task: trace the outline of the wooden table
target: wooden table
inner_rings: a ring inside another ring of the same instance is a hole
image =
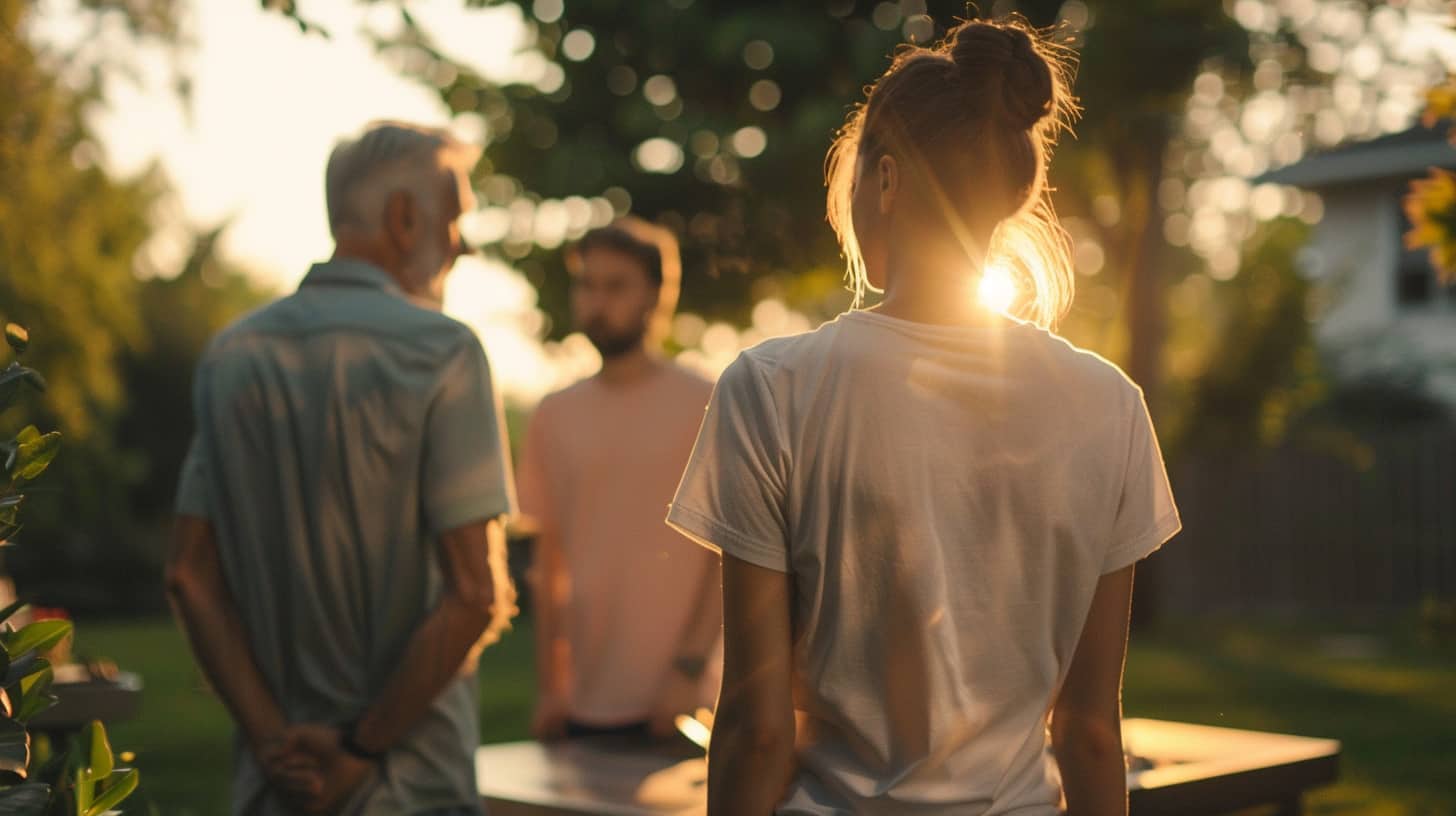
[[[1131,719],[1124,722],[1125,750],[1152,763],[1153,767],[1128,773],[1131,816],[1213,816],[1252,806],[1274,804],[1280,816],[1295,816],[1303,812],[1302,795],[1308,790],[1337,781],[1340,746],[1339,741],[1145,719]]]
[[[1331,740],[1131,718],[1123,723],[1127,750],[1141,759],[1128,774],[1131,816],[1212,816],[1251,806],[1276,804],[1282,816],[1300,814],[1303,792],[1337,780],[1340,743]],[[476,752],[478,787],[491,816],[561,816],[565,814],[598,814],[602,816],[682,816],[702,812],[706,773],[705,760],[682,751],[661,749],[621,741],[594,739],[548,744],[522,742],[483,746]]]
[[[48,735],[57,747],[64,747],[66,739],[88,725],[95,719],[108,724],[133,719],[141,708],[142,679],[134,673],[122,671],[109,679],[93,679],[83,671],[83,667],[68,665],[56,668],[56,681],[50,688],[57,698],[56,705],[34,716],[28,723],[30,730]]]

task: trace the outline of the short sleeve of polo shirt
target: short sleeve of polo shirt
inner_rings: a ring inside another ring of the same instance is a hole
[[[421,502],[425,528],[436,536],[457,527],[514,512],[514,497],[509,452],[500,402],[495,392],[486,355],[478,340],[471,334],[461,344],[446,367],[426,418],[421,476]]]

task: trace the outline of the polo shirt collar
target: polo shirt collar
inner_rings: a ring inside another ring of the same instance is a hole
[[[356,259],[340,258],[313,264],[299,286],[320,285],[339,285],[368,287],[385,291],[402,296],[403,292],[397,283],[387,272],[368,262]]]

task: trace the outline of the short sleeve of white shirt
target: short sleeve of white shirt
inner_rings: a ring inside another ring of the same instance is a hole
[[[1139,389],[1129,412],[1127,456],[1121,491],[1108,549],[1103,561],[1102,574],[1114,572],[1152,554],[1181,529],[1181,522],[1176,508],[1161,452],[1145,402]]]
[[[788,456],[777,411],[769,386],[751,358],[742,355],[724,371],[716,386],[688,464],[668,513],[668,524],[708,548],[764,568],[786,573],[790,569],[785,509],[787,490]]]

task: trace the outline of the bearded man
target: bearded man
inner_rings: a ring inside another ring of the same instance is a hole
[[[533,577],[539,689],[532,730],[541,739],[609,734],[664,737],[672,732],[675,717],[712,703],[720,670],[721,592],[719,559],[663,524],[664,509],[674,493],[713,389],[710,382],[658,354],[661,332],[675,305],[680,265],[675,242],[666,230],[631,217],[588,232],[567,254],[573,319],[602,355],[600,371],[542,400],[531,419],[518,477],[522,512],[536,529]]]

